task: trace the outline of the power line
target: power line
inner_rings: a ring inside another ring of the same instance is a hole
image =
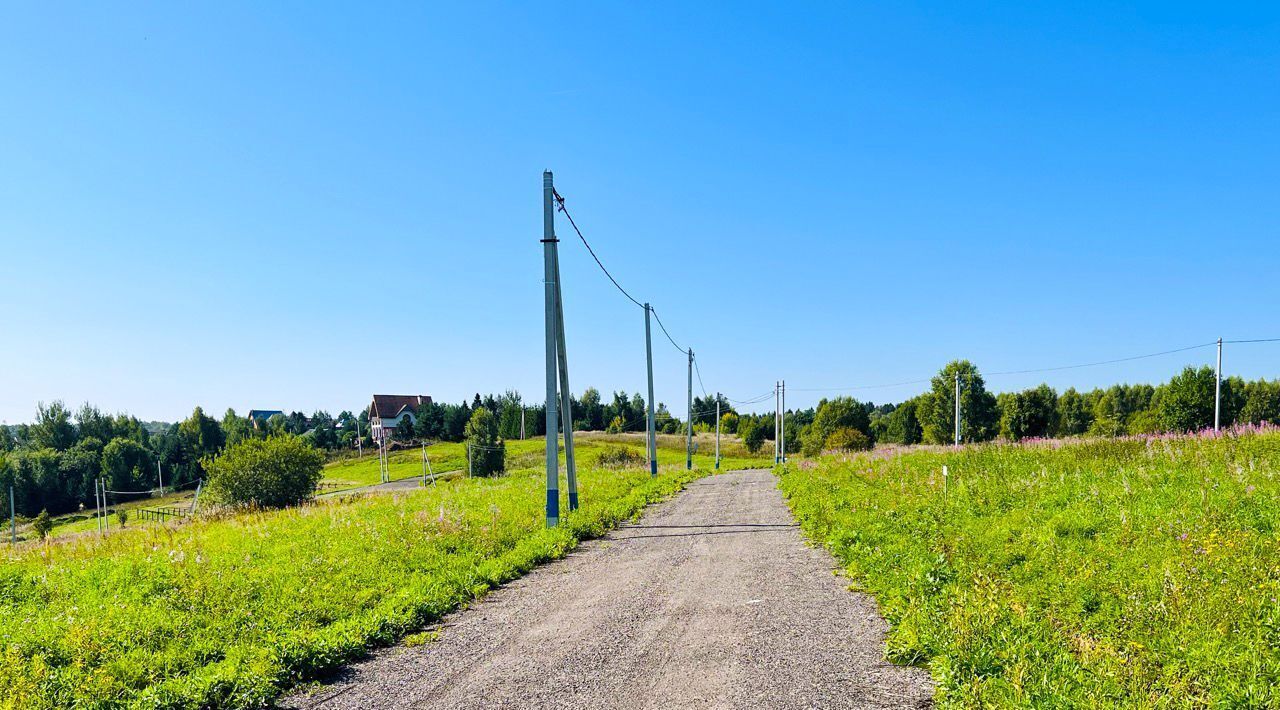
[[[703,383],[698,364],[696,356],[693,360],[694,367],[700,387],[702,390],[705,398],[709,396]]]
[[[682,353],[687,353],[687,350],[676,343],[663,324],[655,309],[650,305],[650,311],[659,325],[663,333],[675,348]]]
[[[1223,344],[1240,344],[1257,343],[1280,342],[1280,338],[1265,338],[1263,339],[1254,339],[1232,340],[1224,340]]]
[[[997,376],[1057,371],[1089,367],[1133,361],[1193,350],[1206,347],[1216,345],[1216,341],[1212,342],[1189,346],[1158,352],[1116,359],[1079,364],[1045,368],[1007,371],[987,373],[987,376]]]
[[[560,212],[564,213],[574,230],[597,264],[617,289],[628,299],[637,306],[643,308],[644,305],[623,288],[603,264],[586,239],[567,210],[564,198],[557,192],[553,192]]]

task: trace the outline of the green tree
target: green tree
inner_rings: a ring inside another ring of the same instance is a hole
[[[932,380],[930,391],[920,398],[917,413],[922,426],[924,440],[930,443],[945,444],[952,442],[955,422],[955,376],[959,374],[961,387],[961,440],[965,442],[986,441],[994,438],[998,430],[998,413],[994,396],[985,389],[985,383],[976,366],[966,360],[958,360],[947,364]]]
[[[415,432],[414,422],[409,416],[405,415],[398,422],[394,434],[394,438],[399,441],[408,442],[412,440]]]
[[[874,445],[873,441],[864,433],[852,427],[838,427],[828,436],[823,447],[827,450],[840,451],[857,451],[870,450]]]
[[[182,441],[190,450],[193,460],[199,461],[205,457],[218,453],[223,447],[225,443],[225,435],[218,421],[205,415],[201,407],[197,406],[190,417],[180,423],[178,427],[178,432]]]
[[[133,439],[117,437],[111,440],[103,449],[101,460],[101,472],[107,483],[108,487],[117,490],[133,490],[147,485],[154,465],[150,452]]]
[[[471,471],[473,475],[484,476],[503,472],[505,468],[505,443],[499,435],[497,418],[487,409],[482,407],[473,412],[465,430],[466,442],[471,460]]]
[[[254,436],[255,431],[251,421],[246,417],[240,417],[233,408],[228,407],[220,424],[224,437],[224,446],[229,446]]]
[[[759,424],[759,420],[755,417],[744,417],[739,420],[738,434],[741,438],[749,453],[753,454],[757,454],[761,449],[765,440],[764,432],[764,428]]]
[[[818,404],[813,422],[803,434],[799,442],[803,455],[811,457],[820,454],[830,437],[839,429],[850,429],[860,432],[869,440],[870,421],[868,412],[862,403],[851,397],[841,396],[831,400],[823,399]],[[788,421],[788,429],[797,429],[795,421]],[[789,451],[793,442],[787,441]]]
[[[1075,436],[1084,434],[1088,431],[1093,421],[1093,414],[1084,397],[1074,388],[1069,388],[1058,397],[1057,418],[1057,428],[1054,435],[1061,436]]]
[[[311,498],[321,477],[324,455],[295,435],[283,434],[265,439],[249,439],[227,448],[219,455],[207,459],[204,463],[209,475],[207,490],[212,498],[226,505],[245,507],[277,508],[300,503]]]
[[[884,417],[883,441],[907,445],[920,443],[923,438],[923,431],[917,413],[919,405],[919,397],[908,400],[897,406],[894,410]]]
[[[998,400],[1001,414],[1000,425],[1001,435],[1010,440],[1017,441],[1028,438],[1048,437],[1056,430],[1058,399],[1056,392],[1045,383],[1037,387],[1020,392],[1002,394]]]
[[[721,429],[722,433],[732,435],[737,433],[739,419],[739,415],[735,412],[727,412],[722,415],[721,420]]]
[[[1185,432],[1201,430],[1212,426],[1214,417],[1216,375],[1214,370],[1206,365],[1199,368],[1187,367],[1160,389],[1157,411],[1160,422],[1166,431]]]
[[[582,420],[584,429],[590,431],[602,431],[606,424],[604,420],[604,409],[599,391],[593,387],[588,387],[584,392],[578,406],[581,411],[575,410],[575,412]]]
[[[1239,415],[1238,421],[1251,424],[1270,423],[1275,424],[1280,422],[1280,380],[1272,381],[1258,380],[1245,384],[1244,389],[1244,403]]]
[[[41,540],[46,539],[53,529],[53,524],[49,513],[47,509],[42,509],[40,513],[37,515],[32,524],[32,528],[37,534]]]
[[[28,430],[32,448],[49,448],[58,451],[65,451],[75,444],[78,438],[76,427],[72,424],[70,413],[61,401],[54,401],[47,406],[42,402],[38,403],[36,421]]]

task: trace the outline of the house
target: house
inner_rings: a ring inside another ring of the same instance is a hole
[[[284,416],[284,412],[280,410],[266,410],[250,409],[247,416],[252,423],[255,429],[265,428],[268,420],[275,415],[279,415]]]
[[[431,397],[423,395],[382,395],[374,394],[369,410],[370,433],[375,442],[379,442],[392,435],[402,419],[406,418],[412,423],[416,424],[417,408],[432,401]]]

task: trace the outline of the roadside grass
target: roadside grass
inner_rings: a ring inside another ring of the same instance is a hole
[[[928,665],[937,684],[936,700],[942,707],[1278,707],[1280,694],[1280,433],[1243,433],[1220,436],[1087,441],[1052,444],[971,446],[960,450],[900,450],[796,462],[782,467],[780,485],[806,534],[828,548],[842,561],[856,586],[874,595],[891,625],[886,654],[893,662]]]
[[[583,539],[595,537],[709,471],[711,459],[700,455],[694,471],[684,471],[683,453],[662,450],[660,475],[652,479],[644,469],[600,469],[591,464],[593,444],[583,444],[579,467],[582,509],[564,516],[559,528],[544,528],[544,472],[535,466],[492,478],[456,479],[402,493],[341,497],[289,510],[217,516],[179,524],[120,530],[109,537],[83,536],[56,543],[29,543],[5,551],[0,570],[0,706],[18,708],[107,707],[266,707],[283,690],[323,675],[377,647],[423,630],[443,615],[543,562],[561,557]]]

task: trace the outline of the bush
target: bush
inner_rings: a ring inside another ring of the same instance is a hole
[[[487,409],[480,407],[475,409],[465,428],[466,443],[470,458],[470,470],[473,475],[483,476],[505,472],[505,443],[499,438],[498,431],[499,420]]]
[[[630,448],[619,445],[611,445],[603,448],[598,459],[598,465],[613,468],[627,468],[643,466],[647,462],[646,457]]]
[[[32,524],[33,529],[43,541],[52,531],[53,525],[50,515],[47,510],[42,510],[40,514],[35,518]]]
[[[841,427],[832,432],[826,439],[825,446],[826,450],[853,451],[864,451],[869,450],[873,447],[873,443],[869,437],[856,429],[849,427]]]
[[[765,439],[765,433],[763,427],[753,419],[740,420],[739,427],[739,433],[749,453],[753,455],[757,454],[761,449]]]
[[[122,509],[117,512],[116,516],[119,524],[122,528],[126,526],[129,518],[129,513],[125,510]]]
[[[208,493],[217,501],[227,505],[277,508],[300,503],[311,498],[321,477],[324,455],[295,435],[283,434],[264,439],[247,439],[225,449],[221,455],[205,461],[205,466],[209,474]]]

